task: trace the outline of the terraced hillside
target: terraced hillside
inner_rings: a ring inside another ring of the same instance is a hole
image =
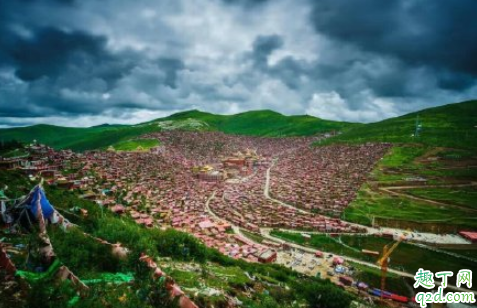
[[[357,197],[345,211],[342,218],[353,222],[357,222],[368,225],[377,225],[434,232],[454,232],[470,229],[477,229],[476,211],[477,195],[477,155],[473,150],[456,149],[427,146],[419,144],[402,144],[393,148],[378,164],[358,193]]]

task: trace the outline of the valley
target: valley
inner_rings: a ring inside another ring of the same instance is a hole
[[[181,307],[254,306],[263,301],[278,302],[280,292],[292,292],[282,304],[290,307],[307,301],[307,294],[297,291],[294,279],[309,281],[346,294],[358,305],[385,306],[413,305],[412,277],[419,268],[425,267],[435,272],[444,270],[477,269],[476,246],[465,234],[477,230],[475,211],[477,158],[471,144],[460,148],[438,147],[411,139],[408,143],[380,140],[343,143],[342,138],[354,130],[362,130],[366,125],[348,126],[320,133],[272,137],[257,124],[255,128],[258,135],[239,129],[237,134],[221,132],[243,124],[228,122],[235,117],[223,118],[193,112],[174,115],[165,119],[128,128],[92,128],[91,138],[95,139],[98,129],[110,132],[117,129],[139,136],[101,140],[96,149],[78,151],[45,145],[36,140],[17,150],[7,149],[0,165],[5,206],[17,209],[30,188],[40,183],[64,226],[58,229],[58,220],[46,216],[39,229],[50,237],[58,258],[88,290],[94,287],[86,283],[104,274],[128,273],[119,285],[129,285],[129,291],[123,291],[130,304],[139,299],[131,291],[151,286],[134,265],[133,258],[141,260],[165,279],[164,294],[173,289]],[[14,219],[4,226],[4,249],[21,271],[32,270],[23,266],[27,248],[34,249],[23,233],[31,229],[17,216],[6,211],[2,219]],[[399,300],[384,300],[363,291],[381,289],[381,267],[377,263],[385,248],[392,244],[399,245],[389,262],[387,290],[399,296]],[[102,245],[126,248],[128,253],[117,261]],[[1,138],[18,137],[21,129],[0,131]],[[449,289],[463,291],[451,278]],[[155,300],[169,306],[166,295]],[[85,246],[96,261],[83,261],[89,258]],[[113,294],[116,290],[105,288],[102,292]],[[31,274],[25,274],[25,280],[31,283]],[[71,298],[63,292],[61,298]],[[189,116],[199,116],[187,121]]]

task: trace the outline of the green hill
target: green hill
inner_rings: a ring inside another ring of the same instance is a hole
[[[207,124],[206,129],[221,131],[225,133],[258,136],[268,136],[272,137],[283,136],[303,136],[337,130],[342,130],[351,127],[359,126],[360,124],[332,121],[320,119],[312,116],[302,115],[286,116],[270,110],[262,110],[250,111],[233,115],[217,115],[196,110],[192,110],[175,114],[162,119],[156,120],[156,122],[169,121],[183,121],[189,119],[193,119],[201,121]]]
[[[0,130],[0,141],[16,140],[27,143],[37,140],[37,141],[59,149],[71,149],[81,151],[91,149],[104,148],[115,143],[135,137],[139,136],[143,134],[161,130],[156,125],[126,126],[116,125],[102,126],[98,126],[86,128],[79,128],[63,127],[44,124],[26,127],[3,129]]]
[[[329,139],[321,144],[340,143],[361,143],[369,141],[380,141],[398,143],[420,143],[431,146],[460,148],[477,149],[477,100],[452,104],[423,110],[402,116],[360,126],[346,131],[340,135]],[[419,136],[415,137],[413,136],[416,126],[416,120],[422,125]]]
[[[234,115],[219,115],[193,110],[174,114],[170,116],[145,123],[136,125],[103,125],[86,128],[61,127],[50,125],[37,125],[28,127],[0,129],[0,141],[17,140],[23,142],[30,142],[34,140],[61,149],[66,148],[81,151],[89,149],[105,148],[116,143],[129,140],[144,134],[169,129],[179,129],[221,131],[226,133],[259,136],[286,136],[309,135],[336,130],[340,130],[359,125],[350,123],[324,120],[310,116],[287,116],[268,110],[247,112]]]

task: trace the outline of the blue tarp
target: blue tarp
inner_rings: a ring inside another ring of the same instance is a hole
[[[37,213],[37,204],[38,198],[40,198],[40,202],[43,215],[44,219],[49,219],[52,215],[54,212],[54,208],[50,203],[46,196],[44,191],[40,186],[36,186],[33,191],[31,200],[29,204],[29,209],[32,214],[36,217]]]

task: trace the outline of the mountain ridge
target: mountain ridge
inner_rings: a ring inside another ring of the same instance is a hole
[[[252,110],[230,115],[215,114],[194,109],[180,112],[150,121],[133,125],[106,124],[89,127],[64,127],[46,124],[40,124],[24,127],[0,129],[0,141],[16,140],[26,143],[36,140],[58,149],[71,149],[80,151],[105,148],[120,142],[135,138],[147,133],[156,132],[166,129],[177,129],[218,131],[230,134],[273,137],[300,136],[309,136],[322,133],[340,131],[340,135],[328,139],[320,144],[343,143],[360,143],[372,141],[379,142],[410,143],[415,142],[435,146],[440,146],[468,148],[477,148],[474,144],[477,139],[477,100],[459,102],[425,109],[400,116],[366,124],[334,121],[322,119],[308,115],[285,115],[269,109],[261,110]],[[416,129],[416,120],[422,126],[418,137],[412,136]]]
[[[120,125],[112,124],[87,127],[64,127],[46,124],[40,124],[24,127],[0,129],[0,141],[16,140],[26,143],[36,140],[59,149],[64,149],[68,148],[80,151],[107,147],[116,143],[140,136],[147,133],[161,131],[165,125],[171,123],[181,129],[220,131],[226,133],[233,134],[276,137],[283,136],[293,136],[312,135],[332,131],[342,130],[360,124],[325,120],[310,116],[287,116],[271,110],[259,110],[249,111],[233,115],[221,115],[195,110],[188,110],[150,121],[133,125]],[[198,122],[205,123],[205,125],[192,125]],[[187,123],[191,119],[196,121],[193,123]]]

